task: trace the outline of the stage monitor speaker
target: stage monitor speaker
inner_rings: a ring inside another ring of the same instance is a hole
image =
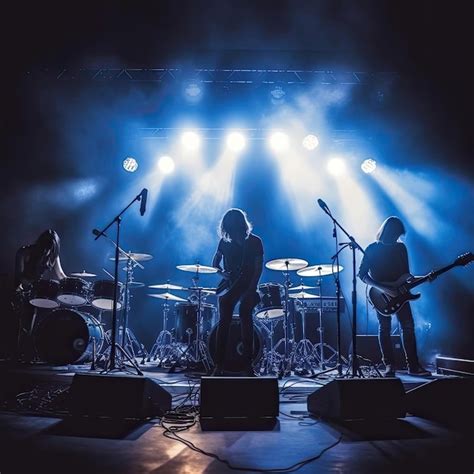
[[[377,335],[357,335],[357,351],[358,355],[368,359],[377,365],[383,363],[381,352]],[[394,368],[397,370],[403,370],[407,368],[406,359],[402,344],[400,335],[392,335],[391,340],[394,353]],[[352,351],[351,345],[349,353],[353,352]]]
[[[353,420],[360,419],[373,420],[403,418],[406,414],[405,392],[401,381],[397,378],[377,378],[355,379],[340,379],[334,380],[309,395],[307,401],[308,411],[315,415],[327,418],[342,420]]]
[[[249,419],[268,418],[276,418],[279,413],[279,396],[278,381],[276,377],[202,377],[200,393],[200,419],[216,419],[245,418]]]
[[[410,390],[406,393],[407,401],[407,410],[411,415],[429,419],[453,426],[472,428],[474,424],[474,409],[473,405],[474,395],[474,377],[454,377],[450,378],[436,379]]]
[[[172,396],[155,381],[147,377],[128,375],[119,375],[75,374],[70,389],[71,411],[72,415],[98,417],[143,419],[161,415],[166,411],[171,409]]]

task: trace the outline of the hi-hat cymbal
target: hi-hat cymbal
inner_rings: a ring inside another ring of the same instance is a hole
[[[289,291],[303,291],[307,289],[312,289],[316,288],[315,286],[311,286],[300,284],[300,285],[292,287],[289,288]]]
[[[170,301],[184,302],[188,300],[185,299],[167,292],[163,293],[157,294],[148,294],[148,296],[155,298],[164,299]]]
[[[164,283],[162,284],[158,284],[150,285],[147,287],[155,289],[174,290],[183,290],[187,289],[181,286],[168,283]]]
[[[319,264],[317,265],[310,266],[297,271],[297,275],[304,277],[314,277],[325,276],[333,274],[342,271],[344,267],[340,265],[339,266],[330,264]]]
[[[314,299],[319,298],[319,296],[305,292],[301,292],[297,293],[289,294],[290,299],[291,298],[298,299]]]
[[[139,253],[135,253],[131,252],[126,255],[121,254],[118,260],[121,261],[126,261],[130,257],[136,261],[146,261],[150,260],[154,257],[153,256],[149,254]],[[108,258],[112,261],[115,261],[115,257]]]
[[[208,274],[217,273],[218,269],[213,267],[205,266],[198,264],[194,264],[190,265],[178,265],[176,268],[180,270],[188,272],[201,273]]]
[[[71,276],[85,278],[90,278],[95,277],[98,275],[91,273],[87,272],[84,270],[81,272],[75,272],[70,274]]]
[[[146,285],[142,282],[134,281],[132,281],[128,283],[129,288],[132,289],[144,287]]]
[[[282,259],[277,259],[269,261],[265,265],[268,269],[272,270],[283,271],[291,271],[298,270],[304,268],[308,265],[308,262],[302,259],[294,258],[280,258]]]

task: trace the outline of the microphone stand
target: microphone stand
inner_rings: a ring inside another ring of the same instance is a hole
[[[356,262],[356,250],[359,250],[362,254],[366,254],[364,251],[354,238],[354,237],[349,234],[333,216],[327,205],[322,206],[320,203],[322,210],[332,219],[337,242],[337,226],[348,238],[350,242],[343,244],[342,248],[338,251],[334,257],[336,260],[338,266],[339,254],[345,247],[350,247],[352,251],[352,328],[352,377],[363,376],[358,364],[356,345],[357,323],[357,285]],[[339,277],[336,281],[337,305],[338,329],[338,374],[342,375],[341,355],[340,350],[340,321],[339,292],[340,290]]]
[[[135,368],[140,376],[143,374],[138,367],[127,354],[124,349],[119,346],[116,342],[117,322],[118,277],[119,257],[120,251],[124,253],[122,249],[119,248],[120,238],[120,227],[122,219],[121,217],[133,204],[133,203],[142,199],[142,193],[140,193],[116,216],[112,220],[104,229],[94,233],[96,236],[94,240],[98,240],[102,236],[106,236],[105,233],[115,222],[117,226],[116,229],[115,256],[114,261],[114,296],[112,316],[111,344],[110,357],[108,366],[105,371],[110,372],[117,369],[116,362],[116,355],[117,347],[125,355]]]

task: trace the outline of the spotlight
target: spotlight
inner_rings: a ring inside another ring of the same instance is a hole
[[[175,164],[173,159],[169,156],[164,155],[159,158],[158,163],[159,170],[164,174],[169,174],[173,172],[175,168]]]
[[[327,164],[327,168],[328,172],[334,176],[340,176],[344,174],[346,170],[346,165],[344,161],[342,159],[338,158],[333,158],[329,160]]]
[[[270,91],[271,101],[274,105],[278,105],[284,103],[285,101],[286,92],[284,90],[280,85],[277,85]]]
[[[199,147],[201,142],[201,138],[200,137],[196,132],[192,131],[187,131],[182,134],[181,138],[181,142],[182,144],[187,150],[192,151],[196,151]]]
[[[314,135],[312,134],[308,134],[310,135],[305,136],[302,143],[304,148],[308,150],[313,150],[318,147],[319,143],[319,142],[318,138]]]
[[[184,90],[186,96],[191,99],[199,99],[202,94],[202,90],[201,85],[197,82],[192,81],[186,84]]]
[[[375,160],[370,158],[365,160],[364,160],[361,165],[361,168],[364,173],[369,174],[375,171],[377,165]]]
[[[246,142],[245,138],[242,133],[238,132],[233,132],[229,133],[226,140],[226,144],[229,150],[230,150],[234,152],[239,152],[243,150],[245,148]]]
[[[124,159],[122,164],[125,171],[130,172],[135,172],[138,168],[138,163],[136,159],[132,157],[126,157],[128,158]]]
[[[289,139],[288,135],[282,132],[276,132],[271,135],[269,140],[269,144],[272,150],[276,152],[282,152],[287,150],[289,146]]]

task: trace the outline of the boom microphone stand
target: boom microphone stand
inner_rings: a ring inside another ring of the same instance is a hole
[[[128,356],[124,349],[119,346],[116,341],[117,321],[117,310],[118,288],[119,253],[120,233],[120,227],[122,219],[122,215],[137,201],[141,201],[140,213],[143,217],[146,209],[146,202],[148,190],[145,188],[102,230],[98,231],[94,230],[95,240],[104,235],[105,237],[105,233],[115,222],[117,226],[116,229],[115,256],[114,261],[114,296],[112,318],[111,345],[109,364],[107,370],[109,372],[117,369],[116,364],[116,351],[118,347],[124,355]],[[138,374],[143,375],[139,368],[134,364],[133,364],[137,370]],[[132,360],[128,357],[127,357],[130,361]]]
[[[338,255],[345,247],[350,247],[352,251],[352,268],[353,272],[352,285],[352,377],[356,377],[358,375],[362,375],[358,363],[356,347],[357,321],[357,286],[356,263],[356,250],[359,250],[362,254],[366,254],[364,251],[356,241],[340,224],[332,215],[330,210],[327,205],[322,199],[318,199],[318,203],[321,208],[331,219],[335,228],[337,227],[348,237],[349,241],[348,243],[340,244],[344,246],[336,253],[335,257],[338,259]],[[338,366],[340,362],[340,347],[338,347]],[[339,295],[337,295],[337,303],[339,309]],[[338,345],[340,345],[340,333],[338,339]],[[340,311],[338,308],[338,318],[340,318]],[[339,287],[337,289],[339,292]]]

